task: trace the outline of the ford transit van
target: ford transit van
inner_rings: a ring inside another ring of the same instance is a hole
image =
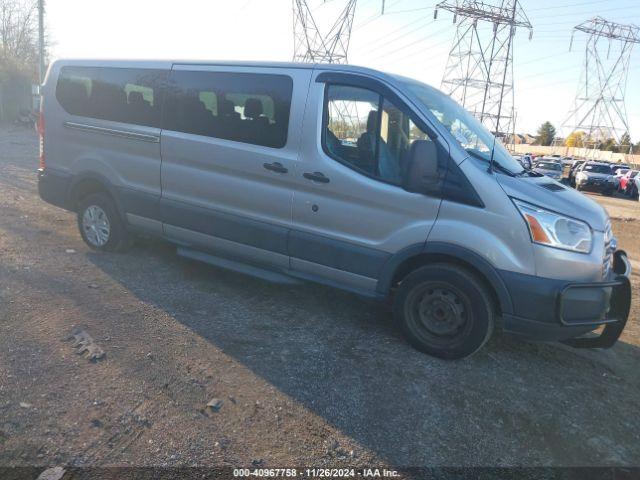
[[[39,193],[45,201],[77,213],[79,231],[88,246],[99,251],[123,251],[134,234],[156,235],[174,243],[180,255],[280,282],[313,281],[389,302],[406,338],[418,349],[441,358],[462,358],[475,352],[488,340],[495,326],[530,339],[565,342],[576,347],[608,347],[615,343],[626,324],[630,305],[629,263],[624,252],[617,250],[607,213],[596,202],[550,178],[522,168],[481,123],[448,96],[418,81],[355,66],[272,63],[129,61],[76,61],[53,62],[43,85],[40,139]]]

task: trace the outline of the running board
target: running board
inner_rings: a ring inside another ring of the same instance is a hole
[[[220,268],[255,277],[274,283],[292,285],[298,285],[304,283],[287,275],[278,272],[239,262],[232,260],[219,257],[199,251],[183,247],[177,247],[177,254],[183,257],[203,262]]]

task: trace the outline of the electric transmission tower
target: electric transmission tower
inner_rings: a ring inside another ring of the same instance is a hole
[[[293,0],[294,61],[316,63],[347,63],[347,55],[357,0],[349,0],[328,32],[324,35],[318,27],[307,0]]]
[[[473,0],[444,0],[436,6],[434,18],[437,18],[438,10],[445,10],[453,13],[453,22],[457,24],[456,32],[441,84],[441,89],[471,112],[492,132],[498,137],[503,137],[512,132],[514,125],[513,48],[513,40],[518,26],[528,29],[530,39],[533,31],[532,26],[517,0],[503,0],[499,6]]]
[[[627,25],[610,22],[598,16],[574,27],[571,43],[576,32],[585,32],[588,36],[585,48],[584,64],[578,90],[572,108],[562,125],[563,131],[569,133],[584,131],[587,146],[595,148],[602,142],[612,138],[619,144],[624,134],[629,132],[625,103],[625,95],[631,52],[633,45],[640,42],[640,28],[634,25]]]

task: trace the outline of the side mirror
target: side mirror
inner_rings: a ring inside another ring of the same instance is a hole
[[[408,160],[404,184],[403,186],[407,191],[417,193],[428,193],[433,191],[438,185],[440,178],[438,172],[438,151],[435,142],[428,140],[416,140],[411,145],[408,155]]]

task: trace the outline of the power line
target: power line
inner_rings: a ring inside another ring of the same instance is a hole
[[[395,48],[390,51],[380,53],[379,51],[373,52],[365,52],[365,56],[368,55],[375,55],[378,57],[387,57],[399,51],[419,43],[435,36],[443,32],[449,28],[448,26],[444,28],[435,32],[431,32],[431,33],[425,36],[411,42],[407,44],[403,44],[402,46]],[[389,42],[386,46],[399,40],[404,38],[398,38],[393,42]],[[411,52],[411,53],[415,55],[415,52]]]
[[[404,30],[409,27],[414,25],[419,22],[423,22],[429,17],[423,17],[413,21],[399,28],[388,33],[373,41],[368,43],[367,46],[368,51],[370,51],[371,47],[382,42],[388,45],[390,43],[402,38],[424,28],[426,26],[433,22],[433,20],[410,31],[398,37],[393,37],[390,39],[387,37]]]
[[[595,0],[593,1],[576,3],[572,4],[564,5],[559,5],[553,6],[528,9],[529,12],[540,11],[546,11],[552,9],[560,9],[573,7],[580,6],[597,4],[602,3],[610,3],[612,0]]]

